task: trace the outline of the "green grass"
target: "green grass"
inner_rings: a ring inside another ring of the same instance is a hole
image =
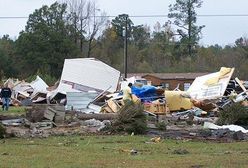
[[[19,106],[10,106],[8,110],[9,111],[3,111],[1,107],[0,109],[0,115],[22,115],[26,113],[25,107]]]
[[[150,140],[150,137],[140,136],[81,136],[65,137],[61,136],[59,137],[50,137],[46,139],[6,139],[4,143],[0,140],[0,167],[23,168],[75,168],[108,167],[115,168],[119,167],[138,168],[149,167],[153,168],[168,167],[192,167],[196,166],[209,167],[228,167],[233,168],[248,167],[248,142],[224,143],[201,142],[169,140],[164,140],[161,142],[156,144],[150,143],[144,143]],[[181,155],[177,154],[173,154],[173,150],[182,149],[188,150],[189,154]],[[136,155],[131,155],[128,151],[135,148],[139,153]]]

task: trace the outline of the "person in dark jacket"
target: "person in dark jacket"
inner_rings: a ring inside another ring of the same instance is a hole
[[[10,88],[8,86],[4,86],[1,90],[1,94],[2,102],[3,106],[2,104],[2,109],[8,111],[9,107],[10,100],[11,96],[12,93]]]

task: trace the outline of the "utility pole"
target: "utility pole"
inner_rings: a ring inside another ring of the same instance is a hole
[[[83,50],[83,32],[82,34],[83,28],[83,20],[81,16],[80,19],[80,50],[82,54]]]
[[[188,5],[189,6],[188,13],[188,52],[190,57],[192,57],[192,12],[191,10],[192,6],[192,2],[189,0]]]
[[[127,15],[125,18],[125,24],[124,39],[124,77],[127,78]]]

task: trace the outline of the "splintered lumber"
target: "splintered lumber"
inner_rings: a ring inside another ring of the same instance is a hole
[[[5,115],[0,115],[0,122],[1,120],[5,120],[16,119],[23,118],[26,116],[22,115],[13,115],[3,114]]]
[[[248,91],[247,90],[239,79],[236,77],[235,79],[236,81],[244,92],[248,95]]]

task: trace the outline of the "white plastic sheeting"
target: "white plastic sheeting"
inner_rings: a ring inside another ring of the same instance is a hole
[[[65,59],[64,65],[62,73],[60,82],[58,88],[52,92],[49,93],[48,96],[51,99],[57,95],[59,93],[66,94],[66,92],[82,92],[97,91],[95,92],[100,93],[105,90],[106,90],[110,92],[115,92],[119,81],[120,73],[119,71],[100,61],[96,59],[92,58],[78,58],[74,59]]]
[[[204,122],[204,126],[203,126],[204,128],[213,129],[230,129],[228,130],[237,132],[240,131],[244,133],[248,133],[248,130],[247,130],[240,126],[236,125],[227,125],[219,126],[209,122]]]

